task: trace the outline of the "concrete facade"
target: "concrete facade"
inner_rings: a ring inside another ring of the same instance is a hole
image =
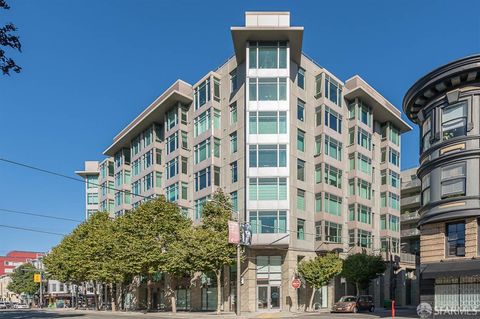
[[[247,260],[242,267],[242,310],[247,312],[283,310],[288,311],[304,311],[310,295],[309,288],[292,289],[291,281],[297,274],[298,261],[334,250],[345,254],[365,250],[371,253],[379,253],[389,248],[393,254],[400,256],[400,135],[411,129],[401,118],[401,112],[358,75],[343,81],[302,53],[303,27],[291,26],[289,12],[246,12],[244,26],[231,28],[235,54],[224,64],[192,85],[178,79],[124,129],[116,135],[103,154],[114,160],[115,200],[114,214],[118,216],[157,195],[165,195],[167,199],[178,203],[185,215],[197,222],[201,221],[203,204],[219,186],[231,196],[235,212],[233,217],[250,224],[253,231],[252,245],[246,249]],[[345,292],[353,293],[352,289],[338,279],[316,293],[316,308],[327,308]],[[207,290],[217,288],[204,284],[190,289],[185,295],[191,310],[209,310]],[[234,310],[235,290],[231,286],[230,271],[225,272],[223,310]],[[95,175],[97,171],[85,169],[80,175]],[[377,305],[384,303],[378,294]],[[160,295],[163,288],[160,283],[157,288]],[[141,289],[136,298],[143,299]]]
[[[421,300],[432,304],[437,311],[448,309],[460,311],[480,311],[480,263],[478,259],[479,239],[478,235],[480,204],[479,172],[480,156],[479,150],[480,116],[480,54],[451,62],[429,73],[416,82],[405,96],[403,106],[407,116],[421,127],[420,142],[420,165],[417,174],[421,181],[421,197],[422,205],[419,211],[421,270]]]

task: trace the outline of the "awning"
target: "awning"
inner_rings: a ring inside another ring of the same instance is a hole
[[[434,263],[422,264],[421,267],[421,275],[423,279],[432,279],[440,277],[458,277],[465,276],[480,275],[480,260],[474,259],[475,260],[469,259],[471,260],[463,260],[447,261]]]

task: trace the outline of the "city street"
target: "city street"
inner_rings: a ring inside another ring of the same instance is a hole
[[[158,318],[162,319],[173,318],[185,319],[190,318],[200,319],[209,318],[237,318],[234,314],[230,313],[218,316],[213,313],[190,313],[180,312],[175,315],[171,313],[150,313],[146,314],[133,312],[127,313],[95,312],[91,311],[73,310],[0,310],[0,319],[25,319],[64,318],[95,319],[105,319],[122,318],[126,319],[141,318]],[[389,318],[391,317],[389,312],[382,309],[374,313],[342,314],[339,313],[333,314],[327,312],[323,313],[303,313],[295,314],[279,312],[267,313],[259,313],[248,315],[244,315],[240,318],[250,319],[251,318],[336,318],[340,319],[355,318],[362,319]],[[418,318],[414,310],[398,310],[396,318],[400,319],[413,318]]]

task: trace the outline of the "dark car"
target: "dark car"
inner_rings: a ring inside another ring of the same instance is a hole
[[[373,297],[368,295],[362,295],[358,296],[345,296],[341,297],[339,301],[334,304],[332,308],[332,312],[351,312],[356,313],[362,310],[367,310],[373,312],[375,308],[374,305]]]

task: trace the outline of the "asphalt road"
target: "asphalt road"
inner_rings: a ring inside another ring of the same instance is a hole
[[[237,318],[232,314],[223,316],[222,314],[218,316],[212,313],[184,313],[180,312],[175,315],[168,313],[151,313],[147,314],[137,313],[115,313],[107,312],[79,311],[64,310],[56,311],[35,310],[0,310],[0,319],[66,319],[70,318],[75,319],[111,319],[118,318],[122,319],[145,318],[145,319],[152,318],[166,319],[169,318],[186,319],[190,318],[194,319],[205,318]],[[343,314],[317,313],[304,313],[298,314],[276,313],[262,313],[242,316],[242,319],[259,318],[318,318],[341,319],[352,319],[350,318],[360,319],[391,318],[389,312],[381,310],[374,313]],[[418,318],[413,311],[398,311],[396,319]]]

